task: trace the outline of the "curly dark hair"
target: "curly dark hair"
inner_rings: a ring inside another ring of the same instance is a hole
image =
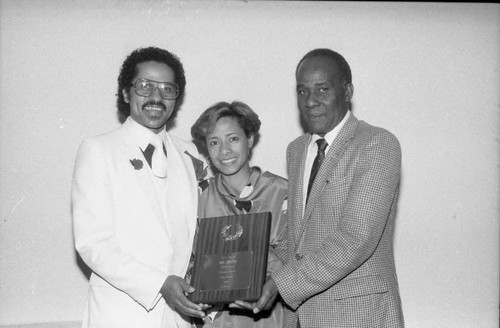
[[[341,74],[340,79],[346,84],[352,83],[352,76],[350,67],[346,60],[343,56],[336,52],[332,50],[325,48],[318,48],[320,49],[315,49],[308,52],[299,62],[296,68],[296,75],[299,68],[302,63],[307,59],[315,57],[324,57],[332,59],[338,66],[339,70]]]
[[[185,75],[183,66],[179,59],[175,54],[163,49],[155,47],[148,47],[146,48],[139,48],[135,50],[127,57],[123,63],[118,77],[117,104],[118,110],[122,116],[126,118],[130,115],[130,108],[129,104],[125,102],[122,90],[129,90],[131,84],[138,72],[137,65],[144,62],[152,61],[164,63],[173,69],[175,76],[175,81],[179,88],[179,95],[176,100],[174,110],[169,120],[175,117],[182,102],[186,83]]]
[[[200,152],[204,155],[208,157],[208,151],[206,145],[206,136],[212,133],[218,120],[223,117],[232,117],[236,119],[239,125],[244,130],[246,137],[256,136],[260,129],[261,123],[258,116],[249,106],[242,102],[238,101],[233,101],[232,103],[224,102],[218,102],[203,112],[191,128],[191,135]]]

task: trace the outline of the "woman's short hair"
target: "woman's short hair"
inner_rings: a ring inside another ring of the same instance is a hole
[[[216,124],[219,119],[223,117],[230,117],[235,118],[239,125],[244,131],[246,136],[249,137],[258,133],[261,123],[258,116],[249,106],[242,102],[238,101],[233,101],[232,103],[224,102],[218,102],[205,110],[191,128],[191,135],[200,152],[205,155],[208,155],[206,144],[206,136],[213,132]]]

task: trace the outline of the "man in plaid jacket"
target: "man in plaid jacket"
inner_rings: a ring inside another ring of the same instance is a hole
[[[288,235],[278,254],[286,264],[274,273],[265,285],[261,299],[253,307],[253,311],[257,312],[270,306],[279,292],[287,306],[284,327],[353,327],[404,327],[404,322],[394,261],[392,237],[398,196],[401,162],[401,150],[397,138],[385,129],[375,127],[357,119],[350,111],[353,88],[349,65],[341,55],[329,49],[316,49],[305,55],[299,63],[296,71],[298,106],[307,133],[294,140],[287,149],[287,162],[289,183],[288,196]],[[313,163],[318,152],[318,139],[325,139],[327,145],[323,161],[315,177],[309,183]]]

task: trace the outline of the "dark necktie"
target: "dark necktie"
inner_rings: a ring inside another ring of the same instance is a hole
[[[155,148],[152,144],[148,144],[148,145],[145,150],[142,151],[145,158],[149,166],[152,167],[151,161],[153,153],[155,149]]]
[[[325,150],[328,145],[328,144],[325,139],[321,138],[316,141],[318,148],[317,156],[316,157],[313,163],[310,176],[307,193],[307,197],[306,202],[307,200],[311,189],[316,176],[319,169],[320,168],[325,156]]]

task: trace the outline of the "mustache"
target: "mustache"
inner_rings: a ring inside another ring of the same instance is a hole
[[[161,102],[155,101],[147,101],[142,107],[143,111],[147,106],[153,106],[160,107],[163,109],[161,110],[166,110],[166,106]]]

